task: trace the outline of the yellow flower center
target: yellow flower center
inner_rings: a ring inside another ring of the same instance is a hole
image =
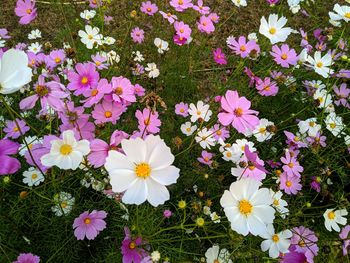
[[[191,130],[191,128],[189,127],[185,129],[187,130],[185,131],[190,132]]]
[[[319,68],[322,68],[323,64],[322,62],[319,62],[315,65]]]
[[[273,203],[276,207],[277,206],[279,205],[279,201],[276,199],[274,199]]]
[[[181,113],[184,113],[185,111],[182,107],[180,110]]]
[[[288,166],[288,167],[293,168],[294,166],[294,164],[293,163],[289,163]]]
[[[304,240],[300,240],[298,243],[299,246],[301,247],[305,247],[305,243]]]
[[[350,12],[348,12],[344,14],[344,17],[350,19]]]
[[[201,111],[197,111],[197,115],[201,115]]]
[[[238,108],[234,110],[234,113],[237,117],[241,117],[243,113],[243,109],[239,108]]]
[[[272,237],[272,241],[275,243],[277,243],[279,240],[279,238],[277,234],[274,234]]]
[[[265,127],[262,127],[259,129],[259,133],[264,134],[266,130],[266,128]]]
[[[63,201],[61,204],[61,206],[63,209],[67,207],[68,206],[67,201]]]
[[[152,9],[151,8],[147,8],[147,11],[150,12],[151,12]]]
[[[247,46],[244,45],[240,46],[240,51],[242,51],[242,52],[246,51],[246,47]]]
[[[178,3],[180,5],[184,4],[183,3],[183,0],[179,0]]]
[[[336,124],[334,123],[330,123],[329,125],[332,129],[336,128]]]
[[[26,13],[29,14],[33,13],[32,12],[32,9],[26,9]]]
[[[136,244],[133,240],[131,243],[130,241],[129,248],[131,249],[135,249],[136,248]]]
[[[117,87],[115,91],[115,94],[120,95],[124,92],[123,91],[122,87]]]
[[[33,173],[31,176],[32,179],[34,180],[39,176],[35,173]]]
[[[91,223],[91,219],[90,218],[86,218],[85,220],[84,218],[84,223],[86,224],[90,224]]]
[[[94,39],[93,38],[93,36],[89,34],[87,38],[90,40]]]
[[[265,85],[264,90],[269,91],[270,90],[270,86],[266,86]]]
[[[96,96],[98,94],[98,90],[96,89],[95,89],[91,91],[91,96]]]
[[[149,164],[145,163],[141,163],[137,165],[136,164],[135,171],[136,175],[139,177],[141,177],[145,179],[150,176],[151,170],[151,168]]]
[[[63,144],[60,148],[60,153],[63,155],[68,155],[72,152],[72,148],[71,145],[67,144]]]
[[[150,119],[148,118],[147,117],[144,121],[145,126],[146,125],[149,125],[150,123]]]
[[[55,62],[58,63],[62,62],[61,61],[61,60],[58,56],[56,59],[55,57]]]
[[[110,111],[106,111],[104,115],[105,115],[106,118],[108,118],[112,117],[112,112]]]
[[[102,63],[100,61],[96,61],[95,64],[96,66],[100,66]]]
[[[212,262],[215,263],[219,263],[221,262],[217,259],[216,259]]]
[[[286,181],[286,185],[287,187],[291,187],[292,186],[292,182],[290,181]]]
[[[184,32],[184,29],[181,29],[179,30],[181,34],[182,33]]]
[[[18,127],[14,127],[13,130],[14,132],[18,132],[19,130],[19,128]]]
[[[315,125],[315,122],[311,121],[310,123],[309,121],[309,126],[312,127],[316,126]]]
[[[87,84],[88,80],[88,79],[85,75],[81,80],[82,85],[83,84]]]
[[[42,97],[48,94],[49,92],[49,91],[46,87],[41,85],[37,85],[35,89],[36,93],[41,97]]]
[[[328,213],[328,217],[331,221],[332,220],[335,218],[335,213],[332,211]]]
[[[277,28],[270,28],[269,33],[273,35],[275,34],[277,30],[275,29]]]
[[[231,152],[227,152],[226,155],[226,156],[230,158],[231,156],[232,158],[232,153]]]
[[[221,135],[222,133],[221,129],[220,131],[219,129],[216,133],[217,135]]]
[[[286,54],[282,54],[281,57],[284,61],[285,60],[288,58]]]
[[[248,200],[244,199],[239,202],[239,209],[240,213],[246,216],[248,216],[252,211],[253,207],[251,203]]]

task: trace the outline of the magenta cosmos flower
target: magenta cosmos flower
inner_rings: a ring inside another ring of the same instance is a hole
[[[295,245],[291,245],[289,249],[288,253],[286,253],[282,255],[280,263],[303,263],[308,262],[304,253],[301,253],[296,251],[296,247]]]
[[[181,12],[182,12],[187,9],[193,7],[192,0],[171,0],[170,3],[171,6],[175,8],[176,11]]]
[[[142,259],[148,256],[147,252],[141,247],[144,243],[141,237],[136,237],[134,240],[131,236],[131,235],[130,231],[128,227],[125,227],[124,230],[125,234],[125,238],[122,242],[121,250],[123,257],[123,263],[132,263],[130,262],[137,263],[141,263]]]
[[[92,112],[92,116],[95,120],[95,124],[100,124],[110,122],[113,124],[116,124],[116,122],[120,117],[125,110],[125,106],[123,106],[123,104],[105,100],[103,100],[102,103],[96,105],[93,111]]]
[[[265,77],[265,79],[263,80],[259,78],[256,78],[256,88],[261,96],[273,96],[277,95],[278,91],[279,91],[279,87],[278,87],[276,82],[271,80],[269,77]]]
[[[124,77],[120,76],[121,77],[113,77],[111,81],[112,89],[112,97],[113,101],[118,102],[125,102],[123,101],[131,102],[135,102],[136,98],[134,92],[134,87],[131,83],[130,80]]]
[[[83,93],[86,89],[94,88],[98,84],[99,78],[99,74],[96,70],[96,68],[93,64],[89,63],[78,63],[75,68],[77,72],[71,71],[68,72],[68,79],[70,83],[68,84],[67,88],[70,90],[75,91],[73,95],[79,95]]]
[[[255,40],[250,40],[247,42],[245,36],[240,36],[237,42],[234,37],[230,36],[227,40],[226,42],[228,46],[235,54],[240,56],[244,58],[248,56],[252,53],[253,54],[259,54],[260,52],[260,48],[258,44],[257,44]]]
[[[178,37],[188,39],[190,36],[192,31],[190,27],[182,21],[177,21],[174,23],[174,27],[176,31],[176,34]]]
[[[19,23],[23,25],[29,24],[32,21],[36,18],[37,14],[37,10],[35,6],[35,0],[17,0],[15,11],[15,13],[20,19]]]
[[[15,158],[8,156],[10,155],[17,154],[20,146],[21,145],[16,142],[14,142],[8,139],[4,139],[0,140],[0,158],[1,162],[0,169],[0,175],[6,175],[15,173],[20,169],[21,165],[19,161]]]
[[[229,131],[224,127],[220,127],[220,125],[219,124],[215,124],[210,130],[210,133],[211,131],[215,140],[219,141],[219,139],[222,139],[224,141],[228,138],[230,137]]]
[[[175,105],[175,112],[176,114],[181,116],[186,117],[189,115],[188,112],[188,104],[186,103],[181,102]]]
[[[215,31],[215,27],[211,19],[210,18],[203,15],[202,17],[201,15],[199,22],[197,22],[197,26],[199,31],[202,32],[209,34]]]
[[[283,44],[281,47],[281,48],[276,45],[272,46],[272,52],[269,53],[274,57],[274,61],[279,65],[280,65],[285,68],[289,68],[291,64],[292,66],[296,65],[298,61],[298,57],[297,54],[294,49],[290,49],[288,45],[287,44]]]
[[[139,43],[139,44],[143,42],[144,38],[144,30],[143,30],[138,27],[137,27],[133,29],[132,28],[131,34],[130,34],[132,38],[133,42],[138,43]]]
[[[300,178],[301,176],[302,175],[300,173],[304,170],[302,166],[301,167],[295,156],[292,156],[289,151],[285,153],[285,157],[281,157],[280,161],[284,164],[282,167],[285,173],[286,173],[290,176],[295,176]]]
[[[17,139],[18,138],[22,135],[24,135],[27,131],[31,130],[30,129],[23,120],[17,119],[14,121],[6,121],[6,127],[2,130],[6,133],[6,137],[9,138]]]
[[[350,104],[349,104],[348,100],[350,93],[350,89],[347,88],[347,84],[346,83],[342,83],[339,88],[336,86],[333,87],[334,93],[335,91],[336,97],[335,103],[337,106],[341,105],[345,107],[350,108]]]
[[[17,258],[17,260],[12,263],[39,263],[40,261],[40,257],[32,254],[33,253],[21,253]]]
[[[209,166],[211,166],[213,161],[212,160],[213,154],[209,152],[205,151],[202,151],[201,155],[202,156],[197,158],[197,159],[200,163],[205,164]]]
[[[161,122],[158,117],[158,112],[156,111],[152,111],[148,108],[144,108],[142,112],[139,110],[136,111],[135,115],[138,120],[139,125],[138,126],[139,131],[141,132],[145,131],[149,133],[154,134],[158,133],[160,130],[159,128],[161,124]]]
[[[217,48],[217,49],[213,51],[213,54],[214,60],[217,64],[222,65],[226,65],[227,63],[227,61],[225,55],[222,51],[221,48]]]
[[[90,213],[87,211],[83,212],[80,216],[75,219],[73,225],[73,229],[75,229],[74,234],[76,236],[77,240],[82,240],[86,237],[87,239],[91,240],[95,239],[99,232],[105,229],[106,227],[106,223],[104,220],[108,214],[104,211],[100,211],[94,210]]]
[[[141,11],[142,12],[150,16],[153,16],[158,10],[158,9],[157,5],[149,1],[145,2],[142,2],[140,9]]]
[[[283,190],[284,190],[284,192],[290,195],[291,194],[295,195],[301,190],[302,186],[300,183],[300,178],[296,176],[293,175],[291,176],[284,172],[280,175],[280,189]]]
[[[305,256],[307,260],[307,262],[311,263],[315,261],[313,261],[314,256],[317,256],[319,249],[317,245],[318,238],[317,237],[313,231],[303,226],[299,226],[301,227],[296,227],[292,229],[293,235],[291,239],[291,246],[295,246],[295,251],[299,253],[303,253]]]
[[[224,112],[219,113],[218,116],[219,121],[222,125],[227,126],[231,124],[238,132],[243,133],[249,130],[253,130],[259,123],[259,118],[254,115],[258,115],[258,111],[250,110],[251,102],[244,97],[239,97],[239,96],[237,91],[228,90],[225,95],[221,99],[221,106]]]

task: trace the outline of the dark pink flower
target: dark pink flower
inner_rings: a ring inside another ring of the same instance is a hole
[[[201,15],[199,22],[197,22],[197,26],[199,31],[202,32],[209,34],[215,31],[215,27],[211,19],[210,18],[203,15],[202,17]]]
[[[40,261],[40,257],[32,254],[30,253],[21,253],[17,258],[17,260],[12,263],[39,263]]]
[[[95,239],[99,232],[105,229],[106,227],[106,223],[104,220],[108,214],[104,211],[100,211],[94,210],[90,213],[87,211],[83,212],[80,216],[75,219],[73,225],[73,229],[75,229],[74,234],[77,239],[78,240],[82,240],[86,237],[87,239],[91,240]]]
[[[290,195],[291,194],[295,195],[296,194],[301,190],[302,186],[300,183],[300,178],[296,176],[292,175],[288,175],[287,173],[283,172],[280,176],[280,187],[278,187],[282,190],[284,190],[284,192]]]
[[[124,230],[125,234],[125,238],[122,242],[121,250],[123,257],[123,263],[132,263],[130,262],[137,263],[141,263],[141,260],[147,256],[148,256],[147,252],[142,248],[142,245],[145,244],[141,237],[132,238],[131,235],[129,228],[125,227]]]
[[[136,98],[134,92],[134,87],[131,83],[129,79],[128,79],[121,76],[119,77],[113,77],[111,81],[112,89],[112,97],[113,101],[118,102],[135,102]]]
[[[300,173],[304,170],[302,166],[301,167],[298,161],[297,162],[296,156],[292,156],[288,150],[285,154],[285,157],[281,157],[280,161],[284,164],[282,167],[285,173],[286,173],[290,176],[295,176],[299,178],[301,177],[301,175]]]
[[[214,61],[218,64],[222,65],[226,65],[227,63],[227,61],[224,53],[222,52],[221,48],[217,48],[217,49],[213,51],[213,53]]]
[[[0,158],[1,162],[0,169],[0,175],[6,175],[15,173],[20,169],[21,165],[21,163],[15,158],[9,156],[9,155],[13,155],[18,153],[18,150],[20,146],[21,145],[17,143],[5,138],[0,140]]]
[[[186,117],[188,116],[188,104],[186,103],[181,102],[175,105],[175,112],[176,114],[181,116]]]
[[[169,210],[164,210],[163,212],[163,216],[166,218],[170,218],[172,214],[173,213]]]
[[[132,38],[133,42],[138,43],[139,43],[139,44],[143,42],[144,38],[144,30],[143,30],[138,27],[137,27],[133,29],[132,28],[131,34],[130,34]]]
[[[112,86],[109,84],[107,79],[101,79],[98,83],[97,87],[91,88],[93,89],[88,89],[83,92],[84,97],[87,99],[80,101],[85,104],[82,105],[86,108],[88,108],[97,103],[107,94],[111,93],[112,91]]]
[[[181,38],[186,38],[187,40],[190,36],[192,31],[190,27],[182,21],[177,21],[174,23],[174,27],[176,31],[176,35],[177,35]]]
[[[292,229],[293,235],[291,239],[291,245],[295,247],[295,252],[302,253],[305,255],[307,262],[312,263],[314,262],[313,259],[318,253],[319,249],[317,245],[318,238],[317,237],[313,231],[308,228],[303,227],[305,226],[299,226],[301,227],[296,227]]]
[[[187,9],[193,7],[192,0],[171,0],[170,3],[171,6],[175,8],[176,11],[181,12],[182,12]]]
[[[212,160],[213,154],[209,152],[205,151],[202,151],[201,155],[202,156],[197,158],[197,159],[200,163],[205,164],[209,166],[211,166],[212,162],[213,162]]]
[[[20,19],[19,23],[23,25],[29,24],[32,21],[36,18],[37,14],[37,10],[35,6],[35,0],[17,0],[15,11],[15,13]]]

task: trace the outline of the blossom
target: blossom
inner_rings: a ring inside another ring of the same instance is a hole
[[[149,1],[145,2],[142,2],[140,9],[141,11],[142,12],[150,16],[153,16],[158,10],[158,9],[157,5]]]
[[[221,139],[224,140],[230,137],[230,134],[228,130],[224,127],[220,127],[220,125],[219,124],[215,124],[210,130],[213,134],[214,139],[217,140]]]
[[[281,191],[274,192],[274,191],[270,189],[270,194],[273,200],[272,206],[273,206],[283,219],[289,214],[289,209],[285,207],[289,205],[288,204],[285,200],[282,199],[282,195],[283,195]]]
[[[213,53],[214,60],[217,64],[222,65],[226,65],[227,63],[227,61],[225,55],[222,51],[221,48],[218,48],[214,50]]]
[[[170,3],[171,6],[175,8],[176,11],[181,12],[182,12],[187,9],[193,7],[192,0],[171,0]]]
[[[270,40],[271,44],[275,44],[279,42],[285,42],[289,35],[292,31],[293,30],[289,27],[284,28],[287,22],[287,19],[283,16],[279,18],[277,14],[270,14],[267,22],[266,17],[262,17],[260,23],[259,33],[265,36]]]
[[[175,112],[176,114],[181,116],[186,117],[188,116],[188,104],[186,103],[181,102],[175,105]]]
[[[86,20],[89,20],[95,17],[96,13],[96,11],[94,10],[84,10],[84,11],[80,13],[80,17]]]
[[[340,6],[339,4],[335,4],[333,8],[333,11],[335,12],[329,12],[329,17],[330,15],[331,20],[335,21],[344,20],[345,22],[349,22],[350,20],[350,6],[346,6],[344,5]]]
[[[28,170],[23,172],[23,177],[24,177],[22,181],[26,184],[31,187],[32,185],[37,186],[42,182],[46,179],[45,178],[41,172],[37,169],[33,167],[30,167]]]
[[[144,69],[149,72],[148,75],[149,78],[157,78],[159,76],[160,72],[155,63],[147,63],[147,67]]]
[[[56,216],[68,215],[72,210],[75,202],[75,198],[69,193],[65,192],[61,192],[59,193],[54,195],[54,200],[55,205],[51,207],[52,212],[54,212]]]
[[[19,23],[23,25],[29,24],[32,21],[37,17],[37,9],[35,5],[36,3],[36,1],[28,0],[17,0],[15,9],[15,13],[20,19]]]
[[[224,209],[226,215],[231,224],[231,229],[245,236],[249,234],[258,235],[264,234],[266,230],[266,224],[272,224],[275,217],[275,210],[270,206],[272,203],[272,199],[267,188],[259,188],[262,184],[260,182],[249,178],[244,178],[231,184],[229,191],[226,190],[220,200],[220,204]]]
[[[348,213],[346,209],[334,210],[336,209],[328,209],[324,212],[323,216],[325,220],[324,225],[325,223],[325,226],[328,231],[332,231],[332,229],[333,229],[338,232],[340,231],[338,224],[342,225],[346,225],[347,221],[346,215],[347,217]]]
[[[120,117],[125,110],[125,107],[120,103],[116,103],[112,101],[103,100],[102,103],[97,104],[92,112],[92,116],[95,120],[95,124],[100,124],[110,122],[113,124],[116,124],[116,122]]]
[[[276,45],[272,46],[272,52],[269,53],[274,57],[274,61],[279,65],[280,65],[285,68],[289,68],[291,64],[292,65],[294,66],[297,64],[298,58],[297,54],[294,49],[290,49],[288,45],[287,44],[283,44],[281,47],[281,48]]]
[[[292,229],[293,235],[291,239],[291,246],[292,244],[290,251],[295,251],[295,252],[304,254],[307,260],[307,262],[313,262],[313,258],[318,254],[319,247],[318,249],[317,243],[318,239],[314,232],[308,228],[303,227],[305,226],[299,226],[301,227],[296,227]]]
[[[144,108],[142,112],[139,110],[136,111],[135,115],[138,120],[139,126],[138,124],[138,128],[141,132],[146,131],[154,134],[159,132],[160,130],[159,128],[161,124],[161,122],[158,117],[159,117],[158,113],[157,111],[153,111],[147,108]]]
[[[348,88],[346,83],[343,83],[339,86],[341,87],[333,86],[333,89],[337,98],[337,99],[334,103],[338,106],[340,106],[341,105],[350,109],[350,105],[348,101],[347,100],[349,97],[350,93],[350,89]]]
[[[13,174],[17,172],[20,168],[22,164],[15,158],[9,156],[11,155],[18,154],[18,150],[20,146],[21,145],[16,142],[14,142],[8,139],[5,138],[0,140],[0,157],[1,161],[0,170],[0,175],[4,175]]]
[[[202,151],[201,155],[202,156],[196,159],[201,163],[205,164],[209,166],[211,166],[212,162],[213,162],[212,160],[213,154],[209,152],[205,151]]]
[[[107,69],[109,65],[107,62],[107,58],[98,54],[94,55],[92,55],[91,58],[93,61],[92,63],[95,64],[96,68],[100,70],[105,69]]]
[[[21,253],[13,263],[39,263],[40,261],[40,257],[32,254],[33,253]]]
[[[350,225],[348,225],[344,227],[341,231],[339,235],[339,237],[343,240],[342,251],[343,249],[343,254],[344,256],[348,254],[348,247],[350,244],[350,239],[348,238],[350,230]]]
[[[73,71],[69,71],[67,75],[68,75],[68,79],[70,83],[68,84],[67,88],[70,90],[74,91],[74,95],[79,95],[84,93],[87,89],[91,89],[96,87],[98,83],[99,79],[99,74],[96,70],[96,66],[90,63],[79,63],[77,64],[76,64],[75,68],[77,72]]]
[[[42,37],[41,32],[39,29],[34,29],[36,30],[32,30],[28,35],[28,39],[32,40],[35,39],[40,38]]]
[[[232,261],[230,258],[230,252],[226,249],[224,248],[220,250],[220,247],[217,245],[213,245],[212,247],[208,248],[205,254],[206,260],[207,263],[232,263]]]
[[[71,169],[73,170],[77,169],[80,164],[83,160],[83,157],[90,152],[90,144],[88,140],[83,140],[77,141],[74,136],[74,132],[71,130],[67,130],[62,133],[62,139],[53,140],[49,143],[51,143],[51,148],[49,153],[42,156],[40,160],[41,160],[42,164],[48,167],[55,166],[65,170]]]
[[[271,80],[269,77],[267,77],[263,80],[258,78],[256,82],[256,88],[261,96],[276,96],[279,90],[279,87],[278,87],[276,82]]]
[[[176,34],[181,38],[183,38],[188,39],[190,36],[192,31],[190,27],[182,21],[178,22],[177,20],[174,24],[174,27],[176,31]]]
[[[83,93],[83,94],[86,98],[87,99],[80,101],[82,102],[84,107],[88,108],[95,104],[96,104],[106,95],[111,93],[112,91],[112,85],[108,83],[108,80],[106,79],[100,79],[96,87],[89,89],[84,90]]]
[[[260,236],[265,239],[261,244],[261,248],[263,252],[269,250],[269,257],[273,258],[277,258],[278,257],[280,253],[284,253],[288,252],[288,249],[290,245],[290,239],[292,236],[292,232],[289,230],[285,230],[280,232],[276,234],[274,228],[272,224],[267,225],[267,231],[263,234]]]
[[[103,37],[101,33],[100,35],[100,29],[96,27],[92,27],[89,25],[85,25],[85,31],[81,30],[79,30],[78,35],[80,36],[81,40],[82,43],[86,45],[86,48],[91,49],[99,45],[102,45],[102,41]]]
[[[213,136],[213,132],[209,130],[206,128],[202,128],[196,135],[195,139],[197,143],[199,143],[202,148],[204,149],[208,148],[209,149],[213,146],[215,145],[215,139]]]
[[[310,136],[316,136],[316,135],[321,129],[321,125],[317,124],[317,119],[315,118],[310,118],[304,121],[301,121],[298,123],[299,131],[301,134],[305,134],[306,133]]]
[[[172,14],[168,12],[169,13],[162,12],[164,11],[159,11],[159,12],[163,17],[163,18],[167,19],[167,21],[171,24],[172,24],[177,20],[177,16]]]
[[[324,121],[326,125],[326,128],[336,137],[341,137],[341,136],[344,132],[345,126],[343,122],[343,120],[341,116],[337,116],[334,112],[330,112],[326,117]]]
[[[233,4],[234,4],[238,7],[243,6],[247,6],[247,1],[245,0],[231,0]]]
[[[257,125],[253,131],[253,135],[254,135],[258,142],[262,142],[268,140],[270,140],[274,134],[274,130],[270,128],[274,127],[274,123],[264,118],[263,118],[259,120],[259,125]]]
[[[159,38],[155,38],[154,40],[154,44],[158,49],[158,53],[162,54],[165,52],[163,51],[168,51],[169,49],[168,45],[169,46],[168,42],[163,40]]]
[[[260,52],[260,48],[258,44],[257,44],[255,40],[250,40],[247,42],[245,36],[240,36],[237,41],[234,37],[231,36],[227,38],[226,42],[228,46],[236,55],[240,55],[243,59],[244,58],[254,54],[259,54]]]
[[[228,90],[225,95],[221,99],[221,106],[224,112],[219,113],[218,116],[219,121],[222,125],[227,126],[231,124],[238,132],[243,133],[248,130],[254,130],[255,126],[259,125],[259,119],[254,115],[258,115],[258,111],[250,110],[251,102],[244,97],[239,97],[238,92],[236,91]]]
[[[330,68],[334,63],[332,56],[329,53],[325,54],[322,58],[322,55],[320,51],[316,51],[314,54],[314,58],[309,55],[307,57],[307,61],[315,71],[318,74],[324,77],[324,78],[328,78],[330,76],[329,75],[334,73],[334,70]]]
[[[209,34],[215,31],[215,28],[213,23],[211,19],[210,18],[203,15],[202,17],[201,15],[199,22],[197,22],[197,26],[199,31],[201,32],[205,32],[205,33]]]
[[[93,210],[92,212],[86,211],[79,215],[79,217],[75,218],[73,225],[73,229],[75,229],[74,234],[77,239],[78,240],[82,240],[86,237],[89,240],[94,240],[99,233],[101,231],[105,229],[106,227],[106,223],[104,220],[108,214],[104,211]]]
[[[11,138],[16,139],[23,135],[28,131],[31,129],[27,126],[25,121],[18,119],[13,120],[15,121],[6,121],[6,127],[2,130],[7,133],[6,136],[7,138]]]
[[[122,149],[125,155],[119,152],[113,150],[109,151],[109,155],[106,159],[105,167],[109,174],[110,182],[113,191],[117,193],[125,192],[122,197],[122,201],[127,204],[141,204],[147,200],[151,205],[156,206],[162,204],[170,198],[170,196],[166,186],[175,183],[178,179],[180,170],[172,165],[174,158],[169,148],[159,136],[155,136],[151,134],[147,136],[145,140],[140,138],[132,139],[125,139],[121,141]]]
[[[189,136],[191,135],[197,130],[197,126],[196,125],[192,125],[192,123],[191,122],[187,122],[183,124],[180,127],[181,130],[183,134],[187,135],[185,136]]]
[[[291,194],[295,195],[296,194],[301,190],[302,186],[300,183],[300,178],[294,175],[289,175],[285,172],[280,175],[280,189],[283,190],[284,190],[284,192],[290,195]]]
[[[203,6],[203,0],[197,0],[197,5],[193,5],[193,10],[195,10],[199,12],[200,14],[205,15],[209,14],[210,12],[210,7],[206,6]]]
[[[143,42],[144,38],[144,30],[143,30],[138,27],[134,28],[133,28],[130,35],[131,35],[133,42],[138,43],[139,43],[139,44]]]
[[[28,65],[28,58],[25,52],[19,50],[11,49],[4,53],[0,59],[0,94],[10,94],[15,92],[31,81],[32,77],[32,69]]]
[[[148,256],[147,252],[142,248],[142,245],[145,244],[141,237],[132,238],[131,235],[129,228],[125,227],[124,228],[125,237],[122,243],[121,250],[123,257],[123,263],[135,262],[136,263],[141,263],[142,258],[144,258]]]
[[[288,150],[285,154],[285,157],[281,157],[281,161],[284,165],[282,167],[284,171],[285,172],[290,176],[295,176],[300,178],[301,176],[300,172],[303,172],[303,167],[301,166],[300,165],[295,156],[292,156],[290,152]]]
[[[112,97],[113,101],[118,102],[135,102],[136,98],[134,94],[134,88],[129,79],[128,79],[121,76],[119,77],[113,77],[111,81],[112,89]]]
[[[208,104],[204,104],[203,101],[198,101],[196,106],[192,102],[189,106],[188,112],[191,116],[191,122],[195,122],[198,120],[205,121],[205,122],[209,121],[210,118],[212,114],[212,112],[213,111],[209,110],[209,106]]]

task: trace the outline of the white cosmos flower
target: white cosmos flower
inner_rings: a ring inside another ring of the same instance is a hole
[[[260,120],[259,125],[254,128],[253,134],[257,140],[259,142],[263,142],[263,141],[271,139],[274,134],[274,133],[269,132],[267,128],[269,126],[273,126],[274,124],[274,123],[264,118],[263,118],[261,119]]]
[[[154,40],[154,44],[158,49],[158,53],[162,54],[165,52],[163,51],[168,51],[169,49],[168,45],[169,46],[168,42],[163,40],[159,38],[155,38]]]
[[[274,192],[271,188],[270,190],[270,194],[272,198],[273,202],[272,205],[280,215],[283,219],[289,214],[289,209],[285,206],[288,206],[288,203],[284,200],[282,198],[283,193],[280,191]]]
[[[62,139],[53,140],[49,143],[51,143],[51,148],[49,153],[42,156],[41,159],[42,164],[48,167],[55,166],[60,167],[58,168],[66,170],[70,169],[74,170],[78,168],[80,164],[83,160],[83,157],[87,155],[90,151],[90,144],[88,140],[83,140],[77,141],[74,136],[74,132],[71,130],[67,130],[62,133]]]
[[[32,78],[32,69],[28,65],[28,58],[25,52],[19,50],[11,49],[4,53],[0,61],[0,94],[10,94],[15,92],[21,89],[22,87],[30,82]]]
[[[42,143],[43,139],[41,137],[40,139],[36,136],[28,136],[23,139],[26,141],[22,143],[20,148],[19,149],[19,153],[21,156],[25,156],[25,155],[28,150],[29,147],[30,151],[34,145],[40,143]],[[28,149],[27,147],[28,144]]]
[[[281,42],[285,42],[289,35],[293,30],[289,27],[283,28],[286,24],[288,20],[284,17],[278,18],[278,14],[270,14],[267,22],[264,16],[263,18],[262,16],[260,23],[259,33],[265,36],[270,40],[271,44],[275,44]]]
[[[304,0],[289,0],[288,1],[287,0],[289,7],[293,14],[295,14],[299,12],[300,8],[300,2]]]
[[[233,4],[234,4],[238,7],[243,6],[247,6],[247,4],[246,0],[231,0]]]
[[[275,210],[271,207],[272,201],[268,188],[263,188],[259,189],[261,182],[250,178],[244,178],[231,184],[229,191],[226,189],[220,200],[220,203],[223,208],[226,215],[231,224],[231,229],[245,236],[250,233],[254,235],[261,235],[265,233],[267,224],[272,224],[275,217]]]
[[[144,61],[144,58],[141,52],[139,51],[135,51],[137,52],[133,52],[131,53],[135,56],[133,60],[137,62],[141,62]]]
[[[208,249],[205,254],[206,260],[207,263],[232,263],[232,261],[230,258],[230,254],[228,250],[224,248],[220,250],[220,248],[218,245],[214,245]]]
[[[24,183],[31,187],[32,185],[37,186],[42,182],[46,179],[45,178],[39,170],[33,167],[30,167],[28,170],[23,172],[23,183]]]
[[[208,148],[209,149],[212,147],[210,146],[214,146],[216,142],[215,138],[213,136],[213,132],[207,129],[208,128],[202,128],[197,134],[195,138],[196,142],[200,144],[200,146],[204,149]]]
[[[269,257],[273,258],[277,258],[278,257],[280,253],[287,253],[291,242],[290,239],[291,238],[293,234],[290,230],[285,230],[276,234],[274,228],[272,224],[267,225],[267,230],[261,237],[265,239],[261,244],[261,250],[265,252],[265,251],[269,250]]]
[[[340,230],[338,224],[342,225],[346,225],[347,221],[347,218],[343,216],[347,216],[348,214],[347,210],[345,209],[338,210],[332,209],[327,209],[323,215],[325,220],[325,226],[328,231],[332,231],[333,228],[336,232],[339,232]]]
[[[113,45],[116,41],[117,40],[112,37],[106,36],[108,37],[104,37],[103,42],[104,44],[109,45]]]
[[[330,19],[333,21],[345,20],[343,21],[348,22],[350,21],[350,6],[344,6],[346,5],[340,6],[339,4],[335,4],[333,10],[335,12],[329,12]]]
[[[148,77],[151,78],[157,78],[159,76],[160,72],[155,63],[147,63],[147,68],[146,66],[145,70],[148,71]]]
[[[199,119],[204,120],[205,122],[209,121],[210,118],[212,114],[212,112],[213,111],[209,110],[209,106],[208,104],[204,104],[203,101],[198,101],[196,107],[192,102],[189,106],[188,112],[191,116],[191,122],[194,122],[198,120]]]
[[[324,78],[328,78],[330,74],[334,74],[334,70],[330,68],[333,63],[334,63],[331,55],[328,53],[322,57],[321,53],[320,51],[316,51],[313,58],[309,54],[307,57],[307,61],[315,71],[318,74],[324,77]]]
[[[182,124],[180,128],[183,134],[186,134],[184,135],[189,136],[193,134],[193,132],[197,130],[197,126],[195,125],[193,125],[193,127],[191,122],[187,122],[183,124]]]
[[[71,211],[75,202],[75,198],[69,193],[65,192],[60,192],[60,193],[55,195],[54,198],[55,205],[52,207],[51,208],[52,212],[54,212],[56,216],[60,216],[69,214]]]
[[[176,183],[180,170],[172,165],[175,159],[169,148],[159,136],[149,135],[145,140],[140,138],[132,139],[125,139],[121,141],[122,149],[125,154],[112,150],[110,151],[106,160],[105,167],[109,174],[110,182],[113,192],[120,193],[125,191],[122,200],[125,204],[135,204],[139,205],[147,200],[151,205],[156,206],[162,204],[170,198],[169,192],[165,186]]]
[[[96,11],[94,10],[84,10],[84,11],[80,13],[80,17],[86,20],[89,20],[95,17],[96,13]]]
[[[343,120],[341,116],[337,116],[334,112],[330,112],[325,119],[326,128],[335,136],[337,137],[341,137],[342,134],[344,134],[345,124],[344,126]]]
[[[311,136],[315,137],[317,133],[321,130],[321,125],[317,124],[317,119],[315,118],[310,118],[304,121],[301,121],[298,123],[299,131],[301,134],[305,134],[307,132],[308,135]]]
[[[90,25],[86,25],[85,27],[85,31],[81,30],[79,30],[78,35],[80,36],[81,40],[82,43],[85,44],[88,49],[92,49],[94,46],[95,45],[102,45],[102,41],[103,37],[102,34],[99,34],[100,30],[100,29],[96,27],[92,28]]]
[[[42,36],[41,31],[37,29],[33,30],[28,34],[28,39],[33,40],[39,38],[43,37]]]
[[[28,45],[28,51],[32,52],[36,54],[40,52],[42,48],[42,45],[37,42],[34,42],[36,43],[32,43],[29,47]]]

